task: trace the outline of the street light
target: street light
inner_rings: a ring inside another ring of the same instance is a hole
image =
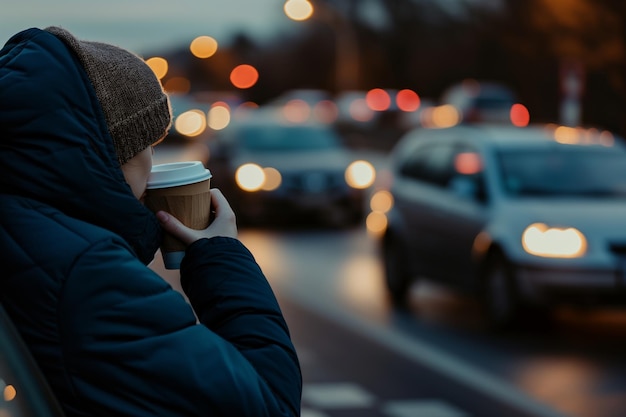
[[[311,3],[307,0],[288,0],[284,6],[284,11],[287,16],[291,19],[296,21],[300,21],[308,19],[313,13],[313,7]]]
[[[291,20],[300,21],[306,20],[315,14],[318,19],[328,25],[333,31],[335,42],[335,87],[337,91],[355,90],[358,86],[359,60],[356,38],[349,21],[342,16],[330,6],[325,3],[320,3],[320,7],[316,11],[308,0],[287,0],[284,6],[284,12]]]

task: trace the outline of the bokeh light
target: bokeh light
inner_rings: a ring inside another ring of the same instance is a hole
[[[554,137],[557,142],[564,144],[576,144],[580,142],[580,136],[579,131],[575,128],[567,126],[560,126],[555,129],[554,133]]]
[[[175,128],[177,132],[184,136],[193,137],[200,135],[206,128],[206,118],[203,111],[197,109],[193,109],[180,114],[175,121]]]
[[[398,92],[396,96],[396,103],[399,109],[406,112],[410,112],[415,111],[419,108],[421,103],[418,95],[415,91],[408,89],[403,89]]]
[[[288,121],[292,123],[302,123],[308,120],[311,114],[311,109],[308,103],[301,99],[292,99],[287,102],[283,107],[282,113],[284,118]]]
[[[251,101],[247,101],[238,105],[232,112],[231,117],[234,119],[242,119],[247,117],[255,110],[259,108],[258,104]]]
[[[263,185],[265,181],[265,173],[262,167],[256,164],[248,163],[241,166],[236,170],[235,174],[235,178],[238,185],[242,190],[249,191],[258,191]]]
[[[282,182],[282,177],[279,171],[272,167],[264,167],[263,171],[265,175],[265,180],[261,188],[262,190],[267,191],[272,191],[278,188]]]
[[[227,103],[223,102],[215,102],[211,107],[208,113],[208,125],[211,129],[216,130],[221,130],[225,128],[230,124],[231,116],[231,112],[229,107]]]
[[[366,225],[367,232],[372,235],[377,236],[382,235],[385,231],[387,227],[388,222],[387,217],[383,212],[373,211],[368,214],[365,221]]]
[[[167,80],[164,85],[164,89],[169,93],[176,94],[186,94],[190,92],[191,86],[189,79],[182,77],[172,77]]]
[[[375,111],[384,111],[388,110],[391,104],[391,99],[388,93],[384,89],[376,88],[368,91],[365,98],[369,108]]]
[[[516,103],[511,107],[510,114],[510,118],[513,125],[519,127],[524,127],[528,125],[530,121],[530,115],[528,110],[523,104]]]
[[[329,100],[322,100],[316,104],[313,108],[313,114],[317,121],[327,124],[333,123],[337,119],[338,115],[338,107],[333,101]]]
[[[251,87],[255,85],[258,80],[259,76],[258,71],[252,66],[247,64],[243,64],[238,66],[233,69],[230,75],[230,80],[233,85],[238,88],[242,89],[246,89]]]
[[[283,9],[286,15],[291,19],[297,21],[302,21],[307,19],[311,17],[314,10],[312,4],[307,0],[288,0],[284,5]]]
[[[349,108],[349,113],[352,118],[357,121],[362,122],[366,122],[372,120],[374,116],[374,112],[367,104],[366,100],[362,98],[358,98],[351,102]]]
[[[9,384],[4,387],[3,393],[3,397],[5,402],[9,402],[14,400],[17,394],[17,392],[14,386]]]
[[[218,44],[216,40],[209,36],[199,36],[192,41],[189,48],[191,52],[195,57],[202,58],[208,58],[212,56],[216,53],[218,48]]]
[[[153,57],[146,60],[146,64],[150,67],[157,77],[160,80],[164,78],[168,71],[168,64],[167,60],[161,57]]]
[[[351,163],[347,169],[346,168],[345,177],[346,181],[351,187],[359,189],[364,189],[370,186],[374,183],[376,175],[375,169],[370,162],[363,160],[359,160]]]
[[[447,105],[436,106],[425,109],[421,116],[421,122],[425,127],[436,128],[443,128],[455,126],[461,121],[461,115],[458,109],[452,105],[447,104]]]
[[[386,190],[377,190],[372,196],[370,200],[370,208],[372,211],[384,213],[388,212],[393,207],[394,201],[392,194]]]

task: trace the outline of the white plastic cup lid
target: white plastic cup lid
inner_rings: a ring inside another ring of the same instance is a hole
[[[147,189],[154,189],[179,186],[203,181],[212,177],[211,172],[203,166],[205,165],[200,161],[188,161],[184,162],[178,162],[154,165],[152,168],[147,184]]]

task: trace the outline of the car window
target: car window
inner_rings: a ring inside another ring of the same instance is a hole
[[[453,147],[449,144],[430,144],[413,149],[404,159],[400,164],[399,169],[400,175],[410,178],[426,182],[443,187],[445,187],[450,179],[453,175]]]
[[[450,182],[449,187],[454,189],[458,195],[470,196],[480,201],[486,201],[488,197],[484,181],[484,162],[482,156],[478,150],[470,146],[462,145],[455,147],[452,162],[453,179]]]
[[[315,128],[303,126],[293,126],[289,127],[277,126],[261,126],[259,127],[250,127],[241,130],[240,139],[242,145],[249,150],[258,151],[302,151],[332,149],[341,146],[335,132],[329,129]]]
[[[0,389],[3,394],[0,398],[0,416],[15,417],[62,417],[63,415],[47,384],[22,340],[2,306],[0,306]]]
[[[509,195],[522,196],[615,196],[626,197],[626,153],[618,149],[564,146],[557,148],[551,148],[517,151],[499,151],[498,157],[505,190]]]

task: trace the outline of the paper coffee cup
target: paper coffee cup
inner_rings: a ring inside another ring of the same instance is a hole
[[[199,230],[204,229],[208,226],[211,209],[210,186],[211,172],[199,161],[188,161],[154,165],[152,169],[148,180],[145,201],[146,207],[155,212],[161,210],[167,211],[188,227]],[[165,268],[170,269],[179,269],[185,253],[185,245],[172,235],[165,233],[161,245],[161,250]]]

